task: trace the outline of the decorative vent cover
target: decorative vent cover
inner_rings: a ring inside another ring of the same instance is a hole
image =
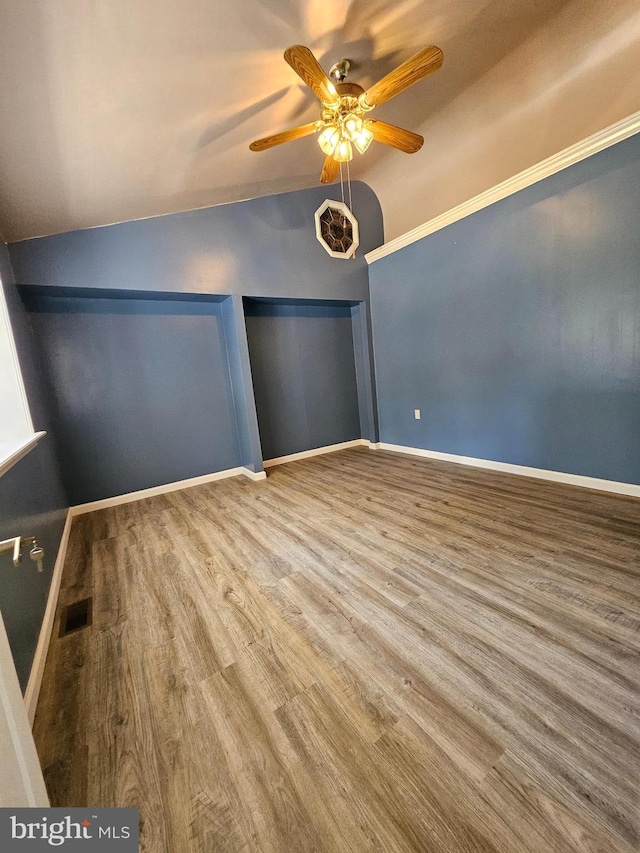
[[[359,244],[359,237],[358,222],[345,203],[332,200],[326,200],[315,213],[316,233],[317,238],[332,257],[346,259],[353,256]]]

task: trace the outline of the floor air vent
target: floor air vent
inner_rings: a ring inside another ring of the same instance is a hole
[[[86,599],[76,602],[65,607],[62,614],[59,637],[65,636],[80,629],[91,625],[92,619],[92,598],[86,598]]]

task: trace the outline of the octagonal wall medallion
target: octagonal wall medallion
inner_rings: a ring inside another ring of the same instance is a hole
[[[359,244],[359,233],[357,220],[346,204],[333,200],[325,200],[315,213],[316,236],[325,249],[332,257],[347,259],[353,256]]]

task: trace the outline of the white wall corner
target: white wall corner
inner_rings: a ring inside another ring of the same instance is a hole
[[[252,471],[247,467],[242,467],[242,474],[248,478],[253,481],[261,481],[266,479],[267,475],[265,471],[257,472]]]

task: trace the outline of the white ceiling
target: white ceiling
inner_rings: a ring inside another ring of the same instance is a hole
[[[420,181],[429,186],[431,164],[444,162],[443,153],[461,144],[461,138],[447,134],[447,127],[482,136],[500,118],[497,100],[514,76],[513,57],[523,56],[518,88],[533,99],[553,83],[552,75],[539,73],[547,58],[530,49],[536,40],[549,52],[572,40],[565,19],[576,12],[589,22],[595,8],[606,9],[606,22],[620,26],[638,12],[636,0],[291,0],[0,0],[0,231],[7,241],[187,209],[318,184],[323,157],[313,136],[259,154],[248,151],[252,139],[316,119],[318,103],[282,58],[283,49],[296,42],[310,46],[325,68],[344,56],[354,61],[353,79],[367,86],[425,45],[436,43],[446,54],[443,69],[379,109],[376,116],[426,134],[423,151],[411,157],[376,144],[353,163],[352,177],[370,182],[382,199],[388,233],[424,221],[429,205],[417,200],[409,217],[395,188]],[[455,110],[469,110],[469,93],[476,91],[472,124],[456,125]],[[586,26],[576,28],[580,38],[594,44],[607,34]],[[557,25],[564,34],[560,42],[540,37]],[[455,163],[445,162],[455,182]],[[632,95],[616,108],[624,112]]]

